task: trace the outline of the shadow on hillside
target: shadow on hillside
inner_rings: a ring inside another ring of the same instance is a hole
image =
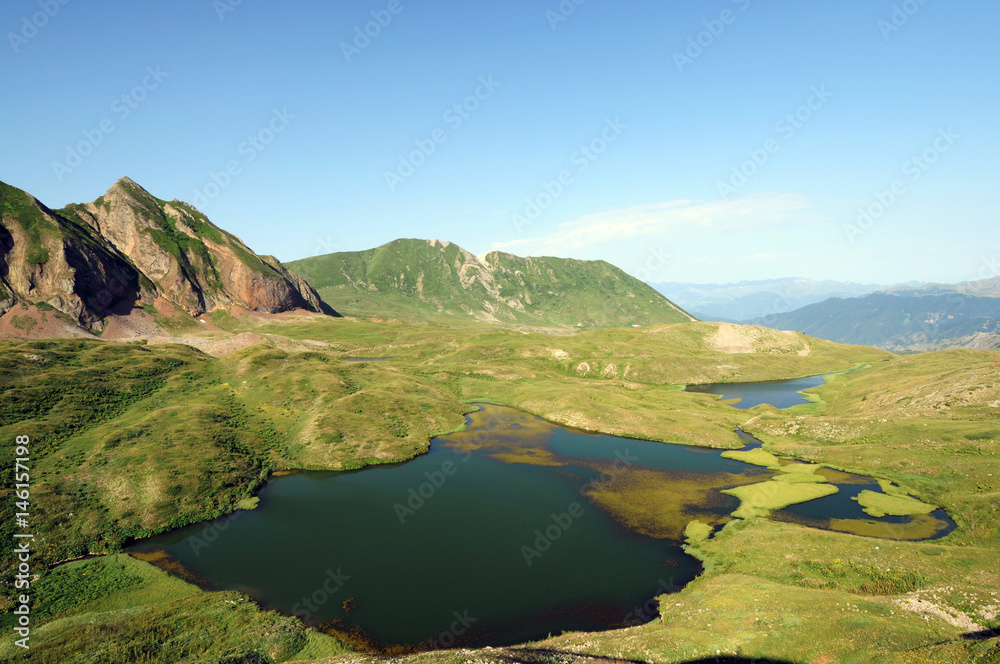
[[[720,656],[718,657],[704,658],[696,660],[690,660],[682,664],[795,664],[787,660],[778,660],[766,658],[761,659],[733,656]]]
[[[962,640],[980,641],[1000,637],[1000,630],[988,630],[966,633],[961,636]]]
[[[559,664],[573,662],[589,661],[610,664],[646,664],[641,660],[632,660],[598,656],[550,649],[528,648],[517,648],[501,652],[490,653],[494,661],[507,662],[514,664]],[[795,664],[787,660],[763,659],[725,655],[716,657],[709,657],[686,661],[682,664]]]

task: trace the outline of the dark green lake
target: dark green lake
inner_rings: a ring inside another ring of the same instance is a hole
[[[259,508],[138,542],[128,551],[199,582],[205,588],[244,591],[266,608],[293,614],[363,649],[380,650],[514,644],[569,630],[601,630],[645,622],[659,615],[655,596],[680,589],[701,571],[700,563],[681,550],[684,527],[694,518],[719,527],[740,504],[720,489],[767,480],[773,472],[722,457],[719,451],[571,431],[512,408],[487,405],[470,415],[467,430],[434,439],[429,453],[406,463],[351,472],[300,472],[272,478],[261,492]],[[854,502],[856,518],[866,518]]]

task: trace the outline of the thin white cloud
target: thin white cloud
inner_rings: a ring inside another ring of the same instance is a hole
[[[765,193],[732,200],[706,201],[678,200],[595,213],[561,224],[555,232],[545,237],[527,238],[495,243],[491,249],[525,255],[565,254],[569,251],[586,249],[617,240],[647,236],[663,237],[667,232],[682,230],[709,230],[714,233],[750,230],[796,220],[795,214],[809,207],[809,202],[804,196],[793,194],[769,194]]]

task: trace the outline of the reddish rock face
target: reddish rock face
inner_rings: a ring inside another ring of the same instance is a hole
[[[112,247],[48,208],[28,194],[0,182],[0,314],[4,313],[17,301],[28,303],[45,303],[66,314],[81,326],[93,331],[102,329],[102,321],[117,305],[150,302],[156,297],[152,284],[144,284],[139,272],[131,262]]]
[[[160,201],[129,179],[122,178],[101,198],[87,205],[74,205],[55,213],[24,192],[0,183],[0,315],[17,301],[44,302],[69,315],[81,325],[96,332],[108,313],[123,306],[151,303],[161,295],[192,315],[239,305],[255,312],[276,313],[299,309],[335,314],[304,279],[286,269],[273,257],[260,257],[234,236],[218,228],[194,207],[178,201]]]

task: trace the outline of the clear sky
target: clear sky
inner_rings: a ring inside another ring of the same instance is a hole
[[[648,281],[718,282],[793,276],[881,283],[966,280],[1000,274],[1000,207],[997,202],[1000,146],[1000,3],[968,0],[634,0],[627,2],[600,0],[366,0],[355,2],[232,0],[174,0],[160,3],[117,0],[5,0],[0,9],[2,81],[0,179],[28,191],[52,207],[94,200],[125,174],[162,199],[186,199],[258,251],[287,259],[372,247],[399,237],[441,238],[480,254],[494,248],[517,253],[607,260]]]

